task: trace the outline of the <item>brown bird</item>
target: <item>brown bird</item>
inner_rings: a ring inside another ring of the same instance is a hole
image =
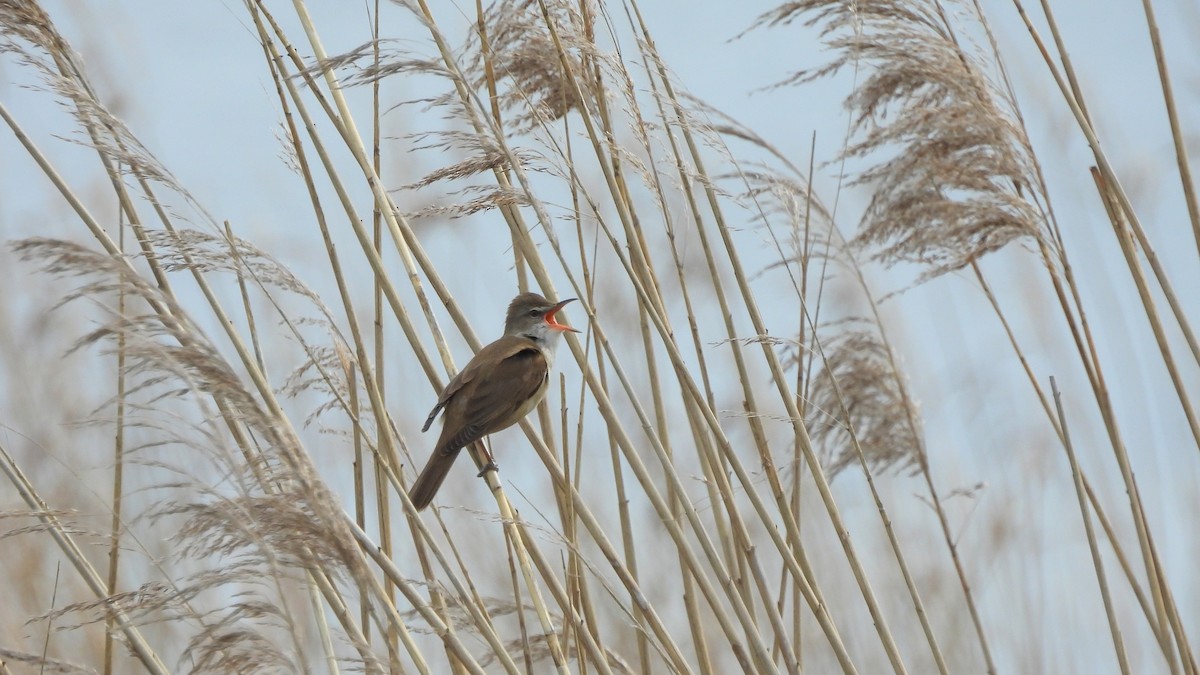
[[[430,459],[408,492],[417,510],[424,509],[432,500],[462,448],[520,421],[544,398],[549,386],[549,374],[558,340],[565,331],[580,332],[555,320],[556,313],[575,298],[554,303],[535,293],[522,293],[515,298],[508,307],[503,336],[485,347],[447,384],[421,430],[427,431],[438,414],[444,409],[443,428]]]

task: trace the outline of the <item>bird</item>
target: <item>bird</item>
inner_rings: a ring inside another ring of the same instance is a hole
[[[557,321],[555,315],[574,298],[553,302],[538,294],[527,291],[516,296],[508,306],[503,336],[481,349],[443,390],[421,431],[426,432],[442,410],[443,427],[429,460],[409,490],[409,497],[418,511],[427,507],[439,489],[462,448],[521,421],[544,397],[549,387],[549,377],[557,344],[565,332],[581,332]],[[489,462],[480,476],[495,465],[489,455]]]

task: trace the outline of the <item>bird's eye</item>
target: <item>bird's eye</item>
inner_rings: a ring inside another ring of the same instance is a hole
[[[537,309],[533,309],[528,312],[529,317],[537,317],[540,313],[541,312]]]

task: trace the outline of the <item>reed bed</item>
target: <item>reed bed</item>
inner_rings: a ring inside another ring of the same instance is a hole
[[[228,7],[259,50],[239,67],[258,73],[273,113],[287,183],[246,186],[257,201],[301,217],[245,223],[205,204],[117,112],[111,81],[95,85],[96,46],[84,58],[58,28],[62,17],[33,0],[0,0],[0,54],[13,79],[62,112],[59,130],[0,99],[0,116],[15,150],[3,163],[47,186],[44,210],[7,230],[0,554],[6,600],[0,607],[0,672],[743,673],[1199,672],[1192,644],[1200,603],[1194,572],[1200,347],[1194,333],[1200,217],[1187,155],[1194,91],[1180,93],[1152,0],[1131,32],[1151,43],[1165,148],[1152,166],[1178,222],[1149,223],[1166,210],[1125,185],[1134,170],[1114,159],[1050,5],[918,0],[788,1],[727,32],[731,48],[781,34],[822,46],[817,63],[781,55],[745,84],[795,122],[796,137],[773,140],[691,94],[654,39],[679,27],[654,25],[639,2],[516,0],[450,5],[413,0],[345,6],[341,18],[305,3],[246,0]],[[446,381],[499,330],[508,298],[524,290],[577,299],[545,403],[517,427],[489,440],[501,470],[480,477],[461,459],[431,510],[417,513],[405,492],[434,442],[418,430]],[[1074,169],[1034,141],[1047,119],[1089,153]],[[839,138],[810,138],[807,106],[839,110]],[[846,85],[846,98],[782,106],[829,80]],[[324,40],[350,16],[362,26],[355,45]],[[993,32],[996,18],[1025,32]]]

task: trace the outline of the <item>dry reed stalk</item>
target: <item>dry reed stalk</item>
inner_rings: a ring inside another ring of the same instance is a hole
[[[1163,632],[1164,628],[1155,622],[1155,611],[1140,584],[1118,537],[1088,479],[1087,473],[1080,469],[1080,480],[1089,505],[1093,510],[1122,569],[1126,582],[1136,598],[1157,641],[1170,662],[1170,638]],[[1038,383],[1025,352],[990,286],[976,267],[976,276],[994,312],[1001,323],[1008,341],[1015,353],[1042,409],[1060,441],[1065,443],[1063,427],[1057,414],[1051,407],[1051,403]]]
[[[528,237],[527,230],[519,229],[513,229],[518,236],[524,251],[525,258],[531,262],[537,257],[536,250],[529,246],[527,238]],[[511,161],[511,152],[507,150],[507,146],[503,144],[502,138],[497,137],[493,137],[497,144],[504,149],[505,154],[510,157],[510,163],[515,172],[516,176],[520,179],[523,186],[528,190],[528,184],[527,179],[519,165]],[[607,397],[603,396],[596,388],[596,382],[588,376],[589,385],[597,395],[603,410],[608,410],[610,404],[607,404]],[[544,274],[544,270],[539,269],[539,265],[532,265],[532,269],[539,278],[539,281],[543,287],[550,287],[549,279]],[[435,39],[439,45],[439,49],[445,58],[452,58],[450,51],[443,40],[435,32]],[[628,453],[628,441],[620,436],[618,436],[618,445]],[[576,354],[577,360],[582,356],[577,350],[574,340],[570,339],[568,343]],[[540,203],[535,200],[531,204],[537,211],[541,211]],[[542,456],[544,461],[549,461],[550,455],[542,454],[540,447],[539,452]],[[447,64],[452,71],[456,72],[456,68],[452,65],[454,61],[449,61]],[[547,217],[543,216],[538,217],[544,222],[549,222]],[[479,122],[480,118],[472,115],[473,122]],[[613,418],[608,418],[610,425],[614,424]],[[557,249],[555,242],[552,237],[551,242]],[[748,618],[743,613],[742,618],[744,620]],[[678,665],[679,663],[678,658],[673,658]],[[455,81],[460,82],[462,78],[456,78]],[[658,623],[653,620],[653,615],[650,615],[653,623]],[[514,224],[509,223],[512,227],[519,227]],[[657,501],[655,506],[661,510],[662,506],[657,506]],[[561,255],[561,253],[556,250],[556,254]],[[628,390],[628,383],[624,384]],[[657,449],[661,453],[661,447]],[[656,625],[656,633],[659,629]],[[694,527],[697,523],[693,521]],[[610,562],[614,559],[610,557]],[[642,478],[643,482],[647,479]],[[635,461],[635,467],[638,465]],[[663,633],[659,633],[660,637]]]
[[[1097,543],[1085,493],[1083,479],[1071,441],[1060,394],[1053,376],[1050,381],[1059,426],[1062,430],[1063,445],[1072,471],[1081,514],[1084,522],[1087,539],[1097,577],[1097,582],[1101,593],[1119,667],[1122,673],[1126,675],[1130,672],[1124,643],[1112,601]]]
[[[796,178],[786,178],[769,172],[745,175],[750,196],[766,196],[796,229],[804,229],[804,247],[797,245],[795,254],[802,270],[810,264],[811,215],[814,208],[826,222],[820,276],[822,288],[827,277],[826,265],[830,258],[846,267],[872,308],[872,319],[837,322],[846,326],[842,332],[824,340],[814,317],[820,309],[819,293],[811,316],[808,296],[801,290],[808,278],[803,276],[799,284],[792,282],[799,296],[801,310],[799,340],[793,347],[798,384],[795,390],[805,392],[799,399],[815,438],[825,451],[823,462],[832,477],[848,464],[857,461],[864,474],[939,672],[945,673],[948,669],[896,534],[872,474],[892,467],[921,466],[925,462],[919,427],[887,339],[876,302],[852,250],[829,222],[830,214],[813,196],[811,185],[799,177],[799,171],[773,146],[750,132],[739,128],[731,130],[734,135],[762,148],[780,160]],[[759,204],[760,218],[766,225],[771,211]],[[803,220],[799,219],[795,201],[802,196]],[[811,331],[811,346],[805,342],[806,327]],[[868,324],[874,328],[860,328],[857,324]],[[778,265],[787,267],[787,256]],[[810,369],[820,367],[815,376]]]
[[[1143,0],[1143,9],[1154,55],[1156,68],[1158,72],[1176,157],[1177,170],[1181,181],[1184,198],[1198,250],[1200,250],[1200,201],[1197,197],[1196,186],[1192,176],[1188,155],[1185,135],[1181,127],[1174,90],[1171,80],[1152,0]]]
[[[113,482],[111,508],[112,512],[107,577],[107,595],[114,596],[118,590],[122,512],[124,497],[125,413],[125,345],[123,336],[119,338],[117,347],[116,382],[115,386],[116,410],[114,445]],[[113,647],[112,636],[115,630],[116,618],[111,615],[106,620],[104,648],[104,673],[110,675],[113,671]],[[117,313],[119,317],[124,318],[126,312],[125,295],[122,290],[118,295]],[[119,222],[120,232],[118,243],[120,250],[125,251],[124,229]]]
[[[560,671],[566,668],[546,610],[540,595],[536,590],[525,549],[526,542],[515,536],[513,540],[531,594],[541,622],[548,638],[551,652]],[[373,170],[363,159],[361,146],[350,143],[361,165],[372,177],[370,182],[376,189],[376,198],[381,206],[388,205],[385,215],[394,234],[401,228],[403,219],[397,216],[396,210],[379,185],[378,177],[373,175]],[[358,139],[347,105],[331,69],[325,67],[324,74],[332,97],[339,108],[346,128],[343,138],[349,141]],[[402,257],[409,265],[410,277],[431,325],[436,326],[420,286],[414,273],[407,247],[401,244],[406,243],[401,236],[395,236],[394,241],[400,249]],[[297,2],[296,7],[310,41],[319,59],[325,62],[326,56],[302,2]],[[486,477],[497,499],[505,521],[512,521],[511,509],[495,476],[495,472],[489,472]],[[446,357],[445,342],[435,330],[435,335]],[[410,231],[407,223],[403,223],[404,231]]]
[[[1173,670],[1181,665],[1191,672],[1197,668],[1178,617],[1173,609],[1175,605],[1169,583],[1162,577],[1158,551],[1154,544],[1124,442],[1117,427],[1117,417],[1095,353],[1094,340],[1083,312],[1076,281],[1066,260],[1066,253],[1060,246],[1057,252],[1062,262],[1066,284],[1079,315],[1087,346],[1076,336],[1081,358],[1088,370],[1097,404],[1101,411],[1116,461],[1128,494],[1130,511],[1137,533],[1145,570],[1156,613],[1152,623]],[[1037,30],[1033,26],[1020,1],[1013,1],[1068,106],[1073,114],[1094,155],[1108,194],[1135,233],[1142,230],[1141,223],[1112,167],[1090,122],[1079,83],[1052,12],[1047,4],[1042,5],[1062,66],[1061,70],[1053,61]],[[1163,626],[1169,626],[1178,652],[1179,662],[1168,655],[1172,650]],[[1066,300],[1058,285],[1057,276],[1052,276],[1066,313]]]
[[[97,598],[106,598],[105,588],[101,575],[89,563],[81,548],[62,526],[57,516],[52,512],[6,449],[0,445],[0,467],[28,507],[38,514],[38,519],[44,524],[54,540],[75,567]],[[135,656],[149,672],[164,674],[170,672],[159,656],[131,621],[126,610],[114,602],[110,609]]]
[[[1054,259],[1047,255],[1047,265],[1054,283],[1059,289],[1060,279],[1056,265],[1061,265],[1062,275],[1071,298],[1070,308],[1064,294],[1060,289],[1059,295],[1063,300],[1064,313],[1072,323],[1072,329],[1077,331],[1072,306],[1078,313],[1078,325],[1083,331],[1083,338],[1077,337],[1081,356],[1092,380],[1094,389],[1110,435],[1130,496],[1132,513],[1137,526],[1149,577],[1159,608],[1159,623],[1169,620],[1172,628],[1176,633],[1181,659],[1186,666],[1191,660],[1186,640],[1178,634],[1178,620],[1171,608],[1175,605],[1169,589],[1162,586],[1163,582],[1157,573],[1157,554],[1150,541],[1149,533],[1145,530],[1144,515],[1137,497],[1137,492],[1121,442],[1115,431],[1116,421],[1099,371],[1100,367],[1095,355],[1092,336],[1080,303],[1075,279],[1067,262],[1061,236],[1051,220],[1045,237],[1040,237],[1039,246],[1046,252],[1048,246],[1053,247]],[[934,27],[937,15],[943,15],[939,5],[936,13],[920,14],[919,2],[903,8],[897,3],[879,3],[852,17],[857,21],[855,37],[842,43],[854,57],[876,58],[882,65],[882,70],[892,76],[894,65],[897,59],[883,56],[886,52],[871,52],[876,49],[887,49],[887,30],[895,30],[897,35],[901,35],[909,26],[925,24]],[[1043,2],[1043,7],[1049,20],[1070,89],[1068,94],[1068,86],[1052,64],[1051,69],[1095,153],[1105,179],[1112,177],[1112,170],[1103,156],[1098,142],[1089,126],[1086,111],[1072,67],[1047,4]],[[800,2],[786,5],[772,15],[768,15],[768,20],[775,22],[787,22],[799,11],[813,11],[818,15],[814,21],[829,20],[835,27],[839,21],[846,23],[846,16],[838,13],[845,11],[834,3],[814,2]],[[872,131],[858,146],[852,146],[848,152],[858,153],[878,147],[878,139],[887,137],[895,129],[905,130],[907,122],[902,108],[900,115],[887,123],[889,127],[882,131]],[[1171,358],[1164,343],[1155,317],[1151,313],[1151,319],[1168,367],[1193,433],[1196,428],[1185,391],[1181,387]],[[865,85],[861,85],[851,99],[851,104],[871,115],[878,101],[888,102],[887,98],[881,97],[879,90],[872,90],[872,85],[870,81]],[[1033,167],[1034,174],[1023,177],[988,167],[989,171],[984,175],[999,176],[1012,175],[1014,185],[1042,185],[1040,167],[1034,162],[1026,164]],[[899,180],[911,180],[911,173],[895,171],[903,165],[893,162],[867,172],[863,176],[879,179],[888,175],[903,176]],[[1113,176],[1113,192],[1115,204],[1132,223],[1138,221],[1120,187]],[[872,43],[877,37],[870,34],[874,21],[885,25],[884,40]],[[940,254],[931,255],[927,249],[913,256],[913,260],[925,260],[936,264]],[[864,232],[871,232],[874,226],[869,209],[867,220],[864,224]],[[890,183],[882,182],[884,192],[895,189],[904,183]],[[1028,142],[1019,139],[1012,147],[1028,148]],[[906,157],[919,156],[921,152],[910,149],[905,153]],[[971,253],[968,257],[960,259],[970,262],[973,267],[976,253]],[[830,67],[837,68],[845,65],[847,61],[843,58]],[[939,129],[941,120],[932,125],[926,124],[925,129]],[[894,248],[884,250],[884,255],[893,256],[898,249]],[[895,208],[887,208],[888,217],[895,217]],[[925,68],[921,74],[926,75],[935,71],[931,68]],[[895,82],[902,82],[902,74],[895,73]],[[987,165],[980,162],[972,162],[972,168]],[[1037,236],[1036,228],[1030,227],[1025,230]],[[1181,325],[1187,326],[1187,321],[1178,314]],[[873,239],[860,237],[860,242],[869,243]],[[864,33],[857,32],[863,24],[867,27]],[[1133,231],[1140,231],[1140,224],[1134,224]],[[923,59],[927,55],[917,54],[915,59]],[[1037,38],[1035,30],[1030,25],[1030,32]],[[943,269],[935,266],[933,272],[938,273]],[[1153,16],[1148,14],[1148,21],[1153,24]],[[984,246],[980,252],[990,250],[989,246]],[[1152,312],[1152,306],[1146,305],[1147,312]],[[957,44],[957,39],[950,35],[951,41]],[[1129,247],[1123,246],[1128,258]],[[884,81],[889,88],[894,82]],[[1133,270],[1134,262],[1131,257],[1129,262]],[[959,78],[963,81],[970,82],[970,78]],[[902,93],[900,97],[901,102],[907,94]],[[914,122],[924,124],[918,117]],[[1047,53],[1038,41],[1043,54]],[[1044,188],[1039,188],[1040,193],[1044,195]],[[804,73],[800,78],[812,76]],[[876,201],[882,199],[877,192]],[[1164,288],[1169,288],[1168,283],[1163,283]],[[818,71],[815,75],[822,75],[823,71]],[[928,97],[927,92],[920,95]],[[914,238],[905,243],[918,240]],[[889,92],[886,87],[881,91]],[[898,139],[903,136],[891,136]],[[1166,80],[1163,87],[1168,87]],[[964,64],[966,59],[960,59]],[[1191,332],[1185,328],[1185,333]]]
[[[812,450],[807,431],[800,420],[799,414],[778,360],[768,344],[764,343],[763,353],[793,426],[796,437],[814,478],[823,503],[834,527],[838,532],[843,548],[872,616],[879,636],[887,652],[893,668],[897,673],[905,670],[885,620],[880,612],[872,590],[855,552],[818,460]],[[729,233],[710,183],[705,183],[705,193],[711,210],[751,320],[758,335],[765,335],[767,331],[747,286],[745,275],[729,238]],[[774,471],[768,470],[767,474],[772,481],[772,492],[790,539],[799,543],[799,531]],[[738,461],[729,451],[727,442],[721,442],[722,452],[729,458],[740,480],[755,504],[755,510],[764,521],[771,521],[743,470],[738,468]],[[681,126],[691,160],[704,173],[694,137],[686,123]],[[665,93],[672,101],[675,112],[682,120],[684,116],[660,62],[655,55],[654,60],[662,78]],[[782,554],[789,548],[780,538],[774,541]],[[710,417],[709,422],[720,436],[718,423]],[[843,668],[852,668],[847,660],[841,659]],[[696,212],[696,222],[704,222]],[[837,639],[825,628],[832,641]],[[695,384],[688,382],[689,388]]]
[[[195,268],[189,256],[185,252],[184,257],[185,265],[193,267],[192,268],[194,272]],[[101,242],[107,243],[109,242],[105,242],[104,238],[101,238]],[[253,362],[246,359],[249,363],[253,364]],[[159,302],[155,301],[151,298],[151,302]],[[169,314],[163,314],[163,316],[169,316]],[[177,335],[184,335],[181,333],[177,333]],[[243,351],[243,357],[245,357],[245,353]],[[199,278],[198,281],[203,282]],[[330,587],[328,590],[332,590]],[[147,295],[143,297],[148,297]],[[185,326],[187,324],[182,324]],[[217,311],[219,312],[219,308]],[[86,222],[86,215],[85,220]],[[124,335],[124,333],[121,334]],[[185,342],[186,345],[186,339]]]

